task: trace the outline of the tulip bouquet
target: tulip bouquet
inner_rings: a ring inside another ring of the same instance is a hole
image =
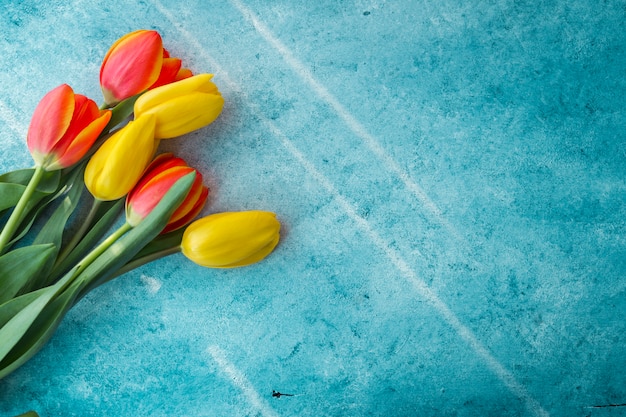
[[[64,84],[46,94],[34,110],[26,140],[36,167],[0,174],[0,378],[5,377],[32,357],[50,338],[67,312],[91,290],[104,283],[150,261],[179,252],[197,264],[214,268],[229,268],[249,265],[266,257],[278,244],[280,224],[274,213],[259,211],[216,213],[194,221],[203,209],[209,192],[199,172],[171,153],[158,154],[159,142],[186,134],[212,123],[221,113],[224,101],[210,74],[193,74],[163,48],[162,38],[156,31],[140,30],[125,35],[113,44],[104,58],[100,72],[100,81],[104,102],[101,106]]]

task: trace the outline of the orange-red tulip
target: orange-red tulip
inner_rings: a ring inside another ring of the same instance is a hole
[[[170,218],[167,225],[161,233],[166,233],[184,226],[197,216],[204,206],[209,190],[202,183],[202,175],[194,169],[188,166],[184,160],[169,153],[157,156],[147,169],[142,178],[128,195],[126,202],[126,215],[127,221],[131,226],[135,226],[151,212],[171,187],[182,177],[193,172],[196,174],[194,182],[184,201],[179,206]]]
[[[89,150],[107,124],[111,116],[111,112],[107,110],[101,112],[94,101],[80,94],[76,94],[68,84],[62,84],[45,95],[36,108],[32,117],[27,136],[27,145],[36,164],[49,171],[68,167],[79,161]]]
[[[106,106],[112,106],[127,98],[131,97],[146,90],[156,82],[161,71],[163,60],[163,49],[161,36],[155,30],[138,30],[122,37],[113,44],[105,56],[100,71],[100,82]]]
[[[182,67],[182,62],[180,58],[170,57],[169,52],[165,49],[163,49],[163,62],[159,76],[155,83],[149,88],[151,89],[155,88],[193,76],[191,70]]]

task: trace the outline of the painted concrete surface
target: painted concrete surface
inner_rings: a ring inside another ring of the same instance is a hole
[[[223,114],[211,127],[164,144],[203,172],[212,191],[207,212],[250,209],[275,210],[284,226],[281,244],[263,263],[239,270],[205,270],[176,255],[145,266],[95,290],[73,309],[46,348],[21,369],[0,382],[0,415],[12,416],[34,408],[43,416],[584,416],[626,415],[626,407],[593,407],[626,403],[626,181],[626,116],[626,2],[617,0],[353,1],[159,0],[98,2],[25,0],[4,2],[0,20],[0,124],[3,171],[32,165],[24,140],[32,110],[45,93],[63,82],[99,101],[98,71],[101,59],[113,40],[138,28],[158,29],[168,49],[196,72],[212,72],[227,102]]]

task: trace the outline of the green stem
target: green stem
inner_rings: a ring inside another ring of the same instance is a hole
[[[30,180],[18,202],[1,233],[0,234],[0,254],[4,252],[5,247],[12,237],[23,218],[25,208],[42,178],[45,171],[42,167],[38,165],[35,170]]]
[[[73,276],[78,276],[99,256],[110,246],[118,239],[123,235],[129,230],[133,227],[127,223],[125,223],[108,237],[103,241],[80,262],[80,265]]]
[[[110,279],[120,276],[132,270],[151,262],[167,256],[179,253],[181,249],[180,246],[174,246],[176,247],[167,248],[160,251],[152,253],[143,257],[136,259],[128,263],[118,270]]]
[[[82,239],[86,233],[89,229],[102,203],[102,200],[94,199],[89,212],[87,216],[81,225],[78,231],[77,231],[58,257],[55,263],[55,267],[56,266],[61,263],[76,246]]]

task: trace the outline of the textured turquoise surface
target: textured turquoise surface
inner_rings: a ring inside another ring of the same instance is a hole
[[[0,124],[3,171],[32,165],[23,140],[34,108],[44,93],[64,82],[99,101],[98,71],[101,59],[114,39],[137,28],[155,28],[163,35],[165,46],[196,72],[212,72],[227,101],[223,114],[210,128],[163,144],[200,168],[212,190],[208,212],[249,209],[275,210],[284,225],[282,243],[264,263],[238,270],[205,270],[177,255],[146,266],[94,291],[71,311],[51,342],[24,367],[0,382],[0,415],[12,416],[34,408],[43,416],[584,416],[626,415],[626,407],[591,407],[626,403],[626,113],[626,2],[618,0],[474,1],[447,0],[259,1],[147,0],[143,1],[27,0],[2,2],[0,18]],[[272,390],[296,395],[272,397]]]

